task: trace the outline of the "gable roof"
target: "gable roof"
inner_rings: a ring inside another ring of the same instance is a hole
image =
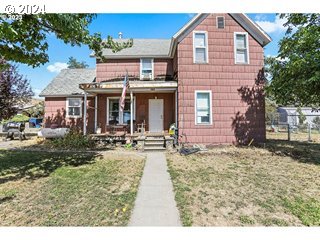
[[[126,48],[118,52],[114,53],[113,53],[111,49],[103,49],[103,56],[110,59],[115,58],[126,58],[130,57],[134,58],[149,57],[159,57],[168,58],[170,49],[171,39],[133,39],[133,46],[129,48]],[[114,39],[115,42],[125,42],[129,40],[130,39]]]
[[[173,57],[177,44],[209,15],[208,13],[200,13],[196,15],[185,25],[170,39],[133,39],[133,46],[130,48],[126,48],[118,52],[113,53],[111,49],[103,49],[103,56],[109,59],[130,58],[156,57],[159,58],[173,58]],[[228,14],[236,21],[262,46],[264,46],[270,42],[271,42],[271,39],[266,32],[264,32],[262,28],[250,19],[246,14],[240,13],[233,14]],[[115,42],[123,42],[128,41],[128,39],[114,39]],[[89,56],[94,57],[94,52]]]
[[[268,44],[271,40],[270,36],[257,24],[250,19],[246,14],[241,13],[237,13],[235,14],[229,14],[232,18],[250,34],[261,46],[264,46]],[[200,13],[196,15],[185,25],[172,37],[172,42],[170,48],[170,54],[173,58],[173,55],[175,51],[176,45],[180,42],[198,25],[210,14],[207,13]]]
[[[95,69],[63,69],[50,83],[39,95],[40,97],[53,96],[67,96],[83,94],[83,90],[80,89],[79,86],[80,83],[90,83],[94,81],[95,81],[96,73]]]

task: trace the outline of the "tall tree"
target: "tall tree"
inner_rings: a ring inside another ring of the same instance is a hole
[[[8,119],[16,114],[17,109],[16,108],[17,105],[20,105],[28,102],[34,94],[31,89],[29,82],[25,77],[19,74],[17,70],[17,66],[13,65],[7,65],[9,66],[0,72],[0,120],[4,119]],[[5,64],[4,60],[0,60],[0,64]]]
[[[77,46],[86,45],[95,52],[96,56],[103,60],[102,49],[105,48],[110,48],[115,52],[127,47],[131,47],[133,43],[131,38],[129,41],[120,43],[113,41],[112,37],[108,36],[107,40],[102,40],[100,33],[90,34],[88,27],[92,21],[96,18],[96,14],[50,14],[28,15],[20,15],[22,19],[11,20],[9,15],[3,14],[0,17],[0,58],[7,60],[26,64],[35,67],[50,61],[47,53],[48,47],[48,42],[47,38],[50,33],[52,33],[66,44],[68,43],[72,46]]]
[[[69,61],[67,62],[69,70],[70,69],[84,68],[88,68],[90,66],[84,61],[80,62],[76,59],[73,57],[69,57]]]
[[[269,71],[271,78],[270,84],[267,89],[270,95],[276,100],[278,104],[286,105],[309,106],[319,109],[320,107],[320,14],[280,14],[280,18],[284,18],[288,21],[283,25],[287,27],[287,29],[285,36],[279,43],[279,52],[277,57],[266,59],[268,73]]]

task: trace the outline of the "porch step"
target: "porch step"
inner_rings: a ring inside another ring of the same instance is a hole
[[[144,151],[162,151],[166,150],[165,143],[165,139],[163,135],[159,135],[161,136],[147,136],[144,142]]]

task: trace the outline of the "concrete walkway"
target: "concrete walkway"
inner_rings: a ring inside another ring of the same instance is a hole
[[[147,154],[147,159],[140,185],[138,191],[137,197],[130,221],[129,226],[181,226],[179,214],[174,197],[173,188],[169,173],[167,171],[167,166],[165,154],[161,152],[153,152]]]

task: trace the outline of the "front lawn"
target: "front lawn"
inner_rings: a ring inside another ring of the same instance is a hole
[[[143,169],[145,158],[133,152],[121,151],[111,151],[103,154],[91,152],[92,153],[42,152],[0,150],[0,226],[122,226],[127,225],[130,217]]]
[[[183,224],[197,226],[303,226],[320,226],[320,145],[315,143],[304,143],[280,141],[269,141],[264,148],[253,148],[221,147],[212,149],[207,152],[184,156],[175,153],[167,155],[168,164],[175,191],[175,196]]]

